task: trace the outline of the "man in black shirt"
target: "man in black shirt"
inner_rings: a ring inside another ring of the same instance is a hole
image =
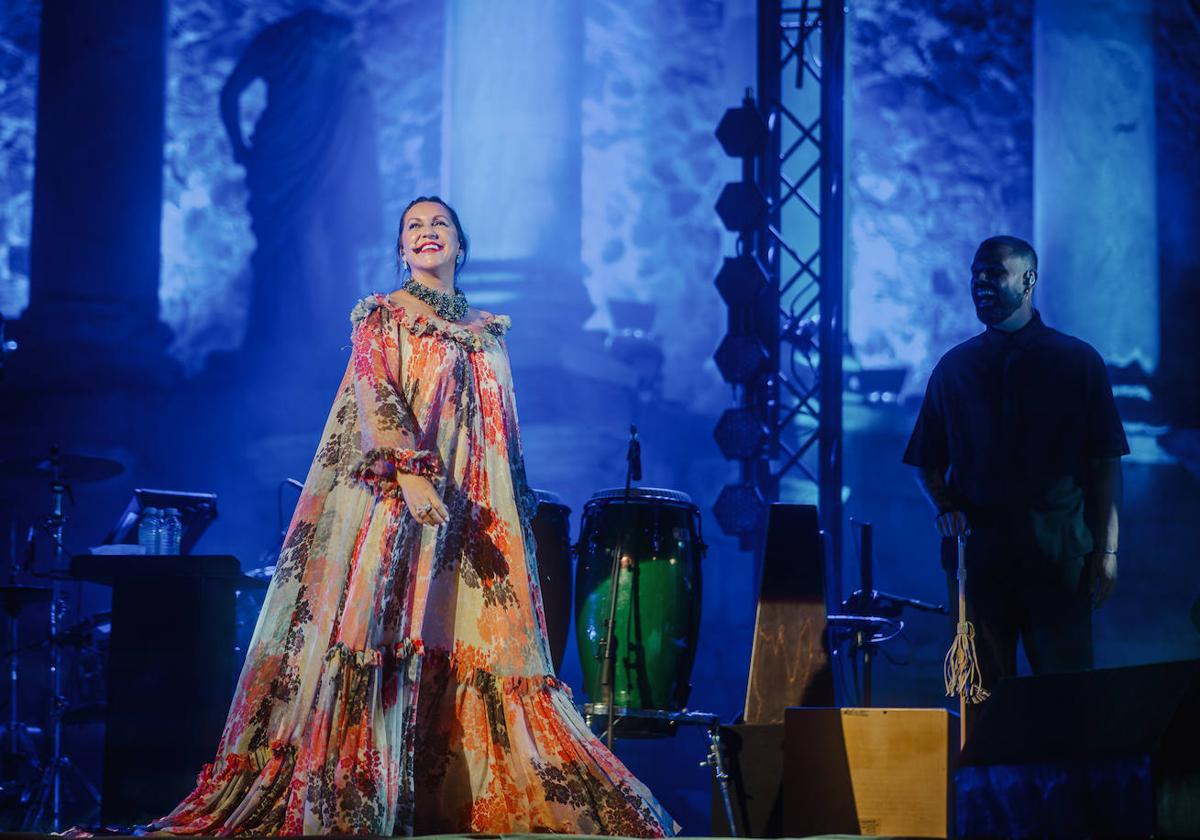
[[[943,538],[943,562],[954,586],[955,537],[967,534],[967,610],[976,630],[976,648],[984,687],[991,690],[999,680],[1015,674],[1018,637],[1035,674],[1092,667],[1091,610],[1107,599],[1117,576],[1120,458],[1129,451],[1102,359],[1089,344],[1045,326],[1031,301],[1037,279],[1037,256],[1028,242],[1004,235],[983,241],[971,266],[971,291],[977,315],[988,329],[946,352],[933,372],[903,461],[917,468],[921,488],[936,510],[936,525]]]

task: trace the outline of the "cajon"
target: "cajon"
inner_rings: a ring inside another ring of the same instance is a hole
[[[820,834],[851,834],[946,838],[953,823],[952,803],[953,777],[958,751],[958,717],[943,709],[828,708],[788,708],[785,713],[783,789],[783,834],[791,838]]]

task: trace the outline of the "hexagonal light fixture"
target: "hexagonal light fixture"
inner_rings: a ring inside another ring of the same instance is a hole
[[[722,489],[712,509],[721,530],[728,536],[739,536],[751,534],[764,522],[767,509],[766,503],[754,485],[749,483],[727,484]]]
[[[755,184],[740,181],[727,183],[716,202],[715,209],[727,230],[735,232],[757,227],[765,216],[768,209],[767,200]]]
[[[742,106],[728,109],[721,119],[715,132],[717,138],[725,153],[732,157],[752,157],[761,153],[765,147],[768,136],[768,127],[751,100],[747,99]]]
[[[725,337],[714,354],[714,358],[721,375],[727,382],[739,384],[752,380],[766,365],[770,358],[763,344],[756,336],[744,334],[730,334]]]
[[[725,458],[731,460],[747,460],[755,458],[761,454],[767,439],[767,428],[758,418],[751,408],[729,408],[723,412],[714,430],[714,437]]]
[[[759,294],[768,285],[768,277],[758,260],[748,253],[743,255],[724,259],[722,267],[715,280],[715,284],[727,306],[749,306],[755,303]]]

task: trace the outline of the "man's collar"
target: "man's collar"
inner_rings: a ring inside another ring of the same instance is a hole
[[[1000,330],[992,326],[988,326],[984,334],[986,340],[994,346],[1007,347],[1015,346],[1021,349],[1026,349],[1032,346],[1045,332],[1048,328],[1044,325],[1039,312],[1035,309],[1029,322],[1016,331],[1008,332]]]

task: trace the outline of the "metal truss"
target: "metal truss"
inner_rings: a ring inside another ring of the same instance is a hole
[[[843,264],[843,190],[844,9],[841,0],[799,4],[760,0],[758,7],[758,104],[768,124],[767,146],[757,168],[757,184],[769,204],[765,222],[756,239],[756,253],[768,276],[769,288],[777,290],[780,330],[771,361],[772,373],[763,380],[771,463],[763,463],[760,476],[767,499],[788,501],[790,478],[815,483],[820,516],[831,562],[829,592],[841,593],[842,510]]]
[[[742,181],[727,184],[715,208],[729,230],[738,232],[737,255],[727,259],[715,283],[729,307],[729,331],[714,356],[723,376],[734,385],[734,404],[718,423],[714,434],[725,456],[740,463],[740,481],[723,488],[713,509],[724,531],[739,536],[743,550],[760,546],[768,502],[817,500],[831,563],[827,579],[830,595],[841,597],[843,264],[843,143],[844,11],[840,3],[785,5],[776,0],[760,0],[758,7],[758,102],[748,94],[742,105],[727,111],[715,133],[727,153],[742,160]]]

